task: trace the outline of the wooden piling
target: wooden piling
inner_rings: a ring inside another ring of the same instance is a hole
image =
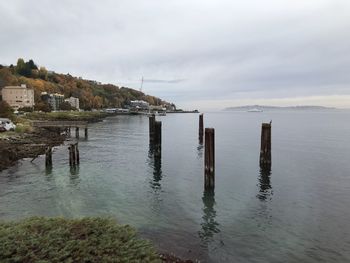
[[[162,127],[162,123],[159,121],[155,121],[154,126],[154,154],[156,157],[160,157],[161,155],[161,149],[162,135],[161,131]]]
[[[79,127],[76,127],[76,138],[79,138]]]
[[[150,142],[153,142],[154,141],[155,127],[155,116],[153,113],[149,118],[149,136]]]
[[[71,145],[72,151],[72,161],[73,165],[76,165],[76,152],[75,145],[73,144]]]
[[[68,147],[69,153],[69,162],[70,166],[80,165],[80,158],[78,146],[78,143],[74,143],[76,144],[72,144]]]
[[[45,153],[45,163],[46,167],[51,166],[52,166],[52,147],[50,146],[48,146]]]
[[[205,131],[205,146],[204,171],[204,184],[205,190],[207,190],[214,189],[215,185],[215,130],[212,128],[206,128]]]
[[[261,141],[260,160],[260,167],[271,167],[271,124],[272,122],[268,123],[262,123],[261,137]]]
[[[68,148],[69,152],[69,163],[71,167],[73,164],[72,148],[71,144]]]
[[[88,128],[86,126],[85,131],[85,137],[87,140],[88,136]]]
[[[80,162],[80,158],[78,146],[78,142],[75,146],[76,156],[76,162],[79,166]]]
[[[200,114],[199,117],[199,143],[202,144],[203,144],[203,128],[204,130],[203,114]]]

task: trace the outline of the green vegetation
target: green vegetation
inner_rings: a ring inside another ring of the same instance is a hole
[[[67,111],[65,112],[37,112],[27,113],[25,116],[26,119],[33,120],[60,120],[89,121],[99,119],[104,117],[108,115],[107,114],[103,112],[83,112],[71,111]]]
[[[28,133],[33,132],[34,129],[29,121],[23,118],[16,118],[16,125],[15,132],[20,133]]]
[[[44,106],[41,100],[41,92],[56,93],[60,93],[67,97],[73,96],[79,98],[80,102],[80,108],[87,110],[111,107],[123,107],[129,104],[131,100],[143,100],[148,102],[152,105],[170,105],[170,104],[156,97],[147,95],[139,91],[125,87],[120,87],[110,84],[104,84],[91,80],[86,80],[79,77],[74,77],[69,74],[60,74],[48,71],[43,67],[38,68],[32,60],[26,62],[22,59],[18,59],[16,67],[12,65],[8,67],[4,66],[0,67],[0,87],[12,85],[16,85],[25,84],[29,87],[34,89],[35,95],[36,110],[49,111],[45,105]]]
[[[36,217],[16,222],[5,222],[0,224],[0,261],[5,263],[8,262],[69,262],[161,262],[155,250],[149,242],[138,238],[134,229],[129,226],[123,226],[119,225],[112,219],[93,218],[75,219],[51,218]]]
[[[15,116],[14,117],[13,110],[8,103],[4,101],[0,101],[0,117],[3,118],[8,118],[12,120],[13,120]]]

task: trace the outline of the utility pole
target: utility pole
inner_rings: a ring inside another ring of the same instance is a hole
[[[142,75],[141,83],[140,92],[142,92],[143,83],[144,79]]]

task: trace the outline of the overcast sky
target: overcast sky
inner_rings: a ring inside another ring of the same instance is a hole
[[[85,78],[139,89],[142,75],[144,79],[143,91],[175,103],[183,108],[218,109],[230,106],[249,104],[290,105],[319,105],[343,107],[350,107],[350,0],[163,0],[101,0],[97,1],[77,0],[34,0],[0,1],[0,64],[16,63],[18,57],[34,60],[37,64],[60,73],[68,73]]]

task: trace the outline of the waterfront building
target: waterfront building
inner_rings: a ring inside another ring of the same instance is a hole
[[[29,107],[31,108],[35,106],[34,99],[34,90],[30,88],[29,88],[24,84],[20,85],[22,86],[5,86],[2,90],[2,100],[6,101],[10,106],[16,110],[20,109],[18,108]]]
[[[64,95],[62,94],[57,93],[53,94],[50,94],[46,92],[42,92],[41,95],[42,102],[43,101],[47,103],[51,106],[51,110],[54,111],[58,111],[60,108],[61,103],[64,101]]]
[[[67,99],[65,99],[65,102],[68,102],[70,105],[78,110],[79,110],[79,98],[71,97]]]
[[[149,103],[145,101],[141,100],[135,100],[130,102],[131,108],[143,110],[148,110],[149,108]]]

